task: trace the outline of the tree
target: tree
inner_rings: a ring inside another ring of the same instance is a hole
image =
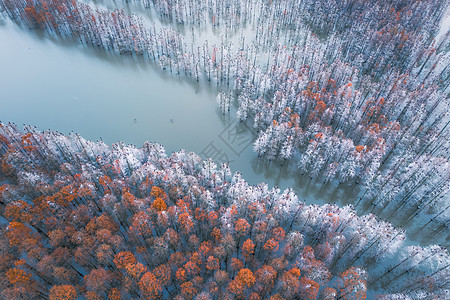
[[[143,236],[145,238],[149,237],[153,235],[153,228],[154,228],[152,220],[149,214],[145,211],[140,211],[133,216],[132,222],[131,229],[135,230],[138,234]]]
[[[264,249],[270,253],[278,251],[279,247],[279,243],[274,239],[272,238],[268,240],[267,240],[263,247]]]
[[[49,298],[51,300],[72,300],[77,299],[77,293],[75,287],[72,285],[55,285],[50,289]]]
[[[244,219],[238,219],[235,223],[235,230],[238,237],[241,237],[247,235],[250,227],[249,223]]]
[[[4,213],[6,218],[12,221],[15,221],[24,223],[28,223],[32,220],[32,215],[30,213],[31,207],[29,204],[22,200],[17,200],[19,201],[14,201],[7,204]],[[1,191],[0,194],[1,196]]]
[[[184,268],[189,276],[193,277],[200,273],[200,269],[196,262],[191,259],[184,265]]]
[[[277,273],[275,269],[270,266],[264,264],[261,268],[256,271],[255,276],[258,290],[259,290],[262,295],[263,295],[268,291],[272,290],[273,287],[277,276]]]
[[[196,288],[192,282],[189,281],[182,284],[181,285],[181,292],[184,297],[189,300],[193,298],[198,292],[197,288]]]
[[[166,199],[167,197],[167,196],[164,190],[159,187],[155,186],[154,185],[151,189],[151,193],[150,193],[152,197],[156,199],[158,198],[162,199]]]
[[[31,229],[22,223],[13,221],[9,222],[8,229],[6,235],[9,240],[10,244],[13,246],[20,246],[23,242],[32,240],[34,239],[34,235],[32,233]]]
[[[171,276],[170,269],[168,265],[167,264],[163,264],[159,266],[152,271],[155,276],[162,286],[165,286],[169,284]]]
[[[300,280],[300,288],[305,299],[316,299],[320,288],[318,283],[313,280],[308,278],[309,277],[302,277]]]
[[[299,279],[300,275],[300,271],[297,267],[292,269],[284,272],[280,281],[282,294],[287,298],[294,298],[298,295],[300,288],[300,281]]]
[[[186,270],[182,267],[181,267],[177,269],[176,273],[176,277],[178,281],[182,283],[186,281],[187,281],[187,275]]]
[[[152,206],[155,210],[160,211],[165,211],[167,207],[166,203],[165,202],[162,198],[156,198],[152,204]]]
[[[152,272],[149,271],[143,275],[139,282],[139,287],[141,292],[144,297],[151,299],[155,299],[159,298],[162,291],[162,288],[160,283]]]
[[[192,230],[194,224],[191,217],[188,212],[183,212],[185,213],[181,213],[178,218],[178,222],[181,226],[186,235],[187,234]]]
[[[127,264],[125,267],[126,274],[132,278],[137,281],[141,278],[142,274],[144,274],[147,270],[147,268],[142,264],[138,262],[134,264]]]
[[[50,244],[54,247],[62,246],[67,236],[66,235],[62,230],[56,229],[57,230],[50,231],[48,234],[50,240]]]
[[[253,273],[250,269],[244,268],[246,269],[241,269],[238,274],[237,279],[245,286],[249,288],[254,285],[256,280]]]
[[[321,291],[319,297],[319,299],[324,300],[329,300],[336,299],[337,293],[335,289],[328,287],[327,287]]]
[[[366,299],[367,288],[365,279],[364,278],[364,273],[360,268],[351,267],[351,268],[342,273],[341,276],[342,282],[338,291],[338,297],[345,299]]]
[[[78,281],[79,275],[77,272],[72,269],[64,267],[55,267],[54,266],[52,275],[56,280],[56,281],[60,283],[67,283],[72,282],[70,283],[75,283]]]
[[[120,300],[122,296],[120,290],[116,288],[114,288],[110,290],[108,294],[108,298],[111,300]]]
[[[228,286],[228,290],[232,293],[238,296],[242,296],[245,288],[249,288],[253,286],[254,285],[256,281],[255,277],[253,273],[250,269],[245,268],[240,270],[236,278],[230,282]]]
[[[11,268],[13,269],[9,269],[6,273],[6,278],[12,286],[13,285],[17,285],[21,286],[25,288],[30,288],[31,286],[31,274],[27,273],[23,270],[18,268]]]
[[[107,244],[102,244],[97,248],[96,253],[96,257],[99,263],[105,265],[111,266],[113,262],[113,251],[111,246]]]
[[[243,244],[242,249],[242,253],[246,260],[247,263],[253,255],[254,254],[255,244],[250,240],[252,239],[247,239]]]
[[[219,260],[213,256],[209,256],[207,260],[206,268],[211,271],[216,270],[220,269]]]
[[[85,294],[86,299],[89,300],[101,300],[102,298],[97,292],[91,291],[87,291]]]
[[[244,263],[240,260],[237,258],[233,257],[232,260],[231,265],[234,272],[236,272],[240,270],[244,267]]]
[[[116,254],[113,261],[117,268],[121,269],[125,269],[127,265],[137,263],[136,259],[133,253],[129,251],[123,251]]]

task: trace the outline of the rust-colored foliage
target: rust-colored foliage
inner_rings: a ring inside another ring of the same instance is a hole
[[[214,239],[216,243],[220,242],[220,239],[221,241],[223,235],[222,234],[220,229],[216,227],[212,229],[211,234],[211,235]]]
[[[65,285],[55,285],[50,289],[49,298],[51,300],[73,300],[77,298],[77,293],[75,288],[73,285],[69,285],[63,284]]]
[[[106,194],[107,193],[111,193],[110,184],[111,186],[112,181],[110,177],[106,175],[102,175],[99,179],[99,182],[103,188]]]
[[[232,259],[232,263],[231,264],[232,268],[234,271],[238,271],[244,267],[244,263],[240,260],[237,258],[233,257]]]
[[[171,276],[170,268],[168,265],[164,264],[163,264],[152,270],[154,271],[152,271],[155,276],[160,283],[160,284],[164,286],[168,284],[170,280]]]
[[[219,260],[213,256],[209,256],[207,260],[206,268],[209,270],[218,270],[220,266],[219,265]]]
[[[85,296],[86,300],[102,300],[102,298],[97,292],[93,291],[87,291],[85,294]]]
[[[114,288],[109,291],[108,296],[109,300],[118,300],[122,299],[122,297],[119,289],[115,288]]]
[[[343,299],[350,299],[354,300],[361,299],[366,299],[367,293],[366,281],[361,277],[360,272],[357,268],[352,267],[341,274],[342,281],[342,285],[338,292],[339,296]]]
[[[195,286],[192,282],[189,281],[184,283],[180,285],[182,295],[187,299],[192,299],[198,292],[197,288]]]
[[[17,268],[11,268],[13,269],[9,269],[6,273],[6,278],[9,282],[10,284],[14,285],[29,286],[31,281],[31,274],[27,273],[21,269]]]
[[[215,226],[217,224],[218,218],[219,216],[217,212],[213,211],[212,211],[210,212],[209,212],[207,217],[211,225],[211,226]]]
[[[106,213],[102,213],[99,217],[96,218],[97,227],[110,230],[114,232],[114,231],[118,230],[119,227],[117,223]]]
[[[20,245],[24,241],[33,239],[33,235],[31,229],[22,223],[13,221],[9,223],[8,228],[6,235],[9,241],[12,246],[16,246]]]
[[[252,239],[247,239],[243,244],[242,249],[242,253],[246,260],[250,259],[250,257],[254,254],[255,244],[250,240]]]
[[[153,201],[152,206],[153,208],[158,211],[164,211],[168,208],[167,207],[166,203],[162,198],[158,197]]]
[[[140,290],[144,297],[148,298],[149,299],[157,299],[160,297],[162,290],[160,283],[152,272],[146,272],[142,277],[139,282],[139,286]]]
[[[185,233],[189,233],[192,229],[194,224],[191,217],[188,212],[183,212],[185,213],[180,214],[178,218],[178,222],[182,227],[185,232]]]
[[[230,282],[228,286],[228,290],[232,293],[238,296],[242,296],[244,291],[244,289],[252,287],[255,284],[256,280],[254,275],[252,271],[246,268],[240,270],[236,278]]]
[[[255,292],[254,292],[250,294],[248,299],[251,300],[259,300],[261,299],[260,295]]]
[[[294,298],[299,293],[300,287],[300,281],[299,279],[300,275],[300,271],[297,267],[292,269],[284,272],[281,279],[281,286],[283,294],[286,298]]]
[[[286,236],[285,230],[281,227],[277,227],[272,230],[272,234],[274,239],[279,242],[284,240]]]
[[[244,288],[243,284],[238,280],[234,279],[228,285],[228,289],[231,293],[236,295],[242,297]]]
[[[191,260],[187,262],[184,266],[184,268],[189,276],[195,276],[200,273],[200,269],[196,262],[192,261],[192,258]]]
[[[313,260],[315,259],[314,252],[313,248],[311,246],[307,246],[302,250],[302,254],[301,254],[304,259]]]
[[[238,219],[235,223],[235,229],[236,233],[239,237],[244,236],[248,234],[248,231],[250,227],[249,223],[244,219]]]
[[[23,135],[21,139],[23,148],[24,149],[30,152],[36,151],[37,147],[33,145],[32,136],[32,134],[30,133],[26,133],[28,134]]]
[[[250,287],[254,285],[256,281],[255,277],[253,273],[250,269],[246,268],[239,270],[239,272],[237,278],[243,285],[249,288]]]
[[[160,166],[174,166],[187,173],[186,180],[174,181],[170,170],[160,169],[149,159],[146,165],[127,175],[131,169],[116,172],[107,166],[114,160],[114,156],[93,159],[87,146],[79,145],[90,154],[78,153],[75,160],[68,163],[61,154],[33,161],[39,184],[31,185],[23,175],[22,162],[50,150],[40,147],[31,153],[20,146],[22,142],[19,134],[16,142],[12,141],[7,151],[2,147],[2,161],[8,160],[15,176],[1,173],[6,183],[0,187],[0,201],[3,205],[3,215],[8,221],[2,227],[3,237],[0,242],[0,275],[3,279],[0,297],[7,299],[32,299],[36,298],[65,299],[123,299],[133,298],[154,299],[230,299],[234,298],[260,299],[365,299],[367,288],[363,269],[351,268],[339,275],[335,273],[344,264],[333,259],[341,257],[346,263],[353,251],[367,247],[379,248],[378,242],[369,247],[345,226],[353,226],[352,220],[358,221],[356,215],[346,218],[342,209],[331,206],[323,210],[291,202],[291,193],[267,192],[264,187],[256,187],[250,201],[247,197],[254,187],[248,187],[217,171],[214,180],[204,180],[197,163],[185,158],[178,160],[176,154]],[[357,152],[372,151],[374,143],[381,143],[382,139],[368,142],[363,138],[364,145],[353,146],[350,142],[348,155],[356,159],[366,159]],[[329,131],[314,131],[311,135],[317,145],[327,140]],[[420,280],[421,288],[430,292],[434,278]],[[37,133],[25,138],[33,143],[44,142]],[[88,197],[79,193],[84,184],[93,192]],[[285,119],[289,121],[294,109],[284,109]],[[287,128],[284,121],[271,130]],[[313,107],[328,100],[313,100]],[[358,262],[364,265],[368,251]],[[173,190],[170,199],[164,190]],[[54,170],[48,161],[56,161]],[[90,174],[92,167],[99,173]],[[331,265],[336,265],[331,271],[326,268]],[[344,244],[352,241],[357,244]]]
[[[153,186],[150,193],[153,198],[160,198],[164,199],[166,198],[166,194],[164,190],[159,187],[155,186]]]
[[[133,253],[129,251],[123,251],[118,253],[117,253],[114,258],[114,264],[115,264],[117,268],[124,269],[125,269],[126,266],[130,264],[134,264],[137,262],[135,257]]]
[[[132,278],[136,280],[139,280],[143,274],[147,271],[147,268],[141,263],[138,262],[134,264],[127,264],[125,267],[126,274]]]
[[[138,234],[147,237],[152,235],[153,223],[150,217],[146,211],[141,211],[133,215],[131,228],[137,231]]]
[[[8,203],[5,209],[5,217],[12,221],[16,221],[24,223],[30,222],[32,218],[32,216],[30,212],[31,208],[29,204],[22,200],[17,200],[19,201],[15,201]],[[1,190],[0,193],[1,195]]]
[[[75,200],[78,196],[76,189],[73,185],[67,185],[62,188],[56,193],[52,196],[52,201],[53,201],[63,207],[67,207],[71,202]]]
[[[279,244],[275,239],[271,238],[264,244],[263,248],[269,252],[274,252],[278,251],[279,247]]]
[[[186,281],[187,279],[187,274],[186,270],[182,267],[180,268],[178,268],[176,272],[176,277],[179,282],[181,282],[181,283]]]
[[[106,270],[104,269],[93,269],[88,275],[84,276],[84,280],[87,288],[90,290],[101,292],[107,289],[109,277]]]
[[[355,150],[359,153],[363,151],[365,147],[364,145],[357,145],[355,148]]]
[[[123,203],[126,207],[132,209],[136,207],[137,209],[138,201],[137,203],[137,198],[127,190],[124,190],[122,193],[122,197]]]

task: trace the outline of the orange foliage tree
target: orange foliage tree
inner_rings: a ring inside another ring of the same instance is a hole
[[[55,285],[50,289],[49,298],[51,300],[72,300],[77,299],[77,293],[75,287],[72,285],[63,284],[65,285]]]
[[[341,274],[342,283],[338,292],[338,296],[343,299],[355,300],[358,299],[366,299],[367,295],[367,288],[365,279],[363,277],[364,272],[358,268],[352,267],[347,270]]]
[[[157,299],[161,296],[162,289],[161,285],[159,281],[153,273],[149,271],[143,275],[139,282],[139,287],[141,292],[143,296],[149,299]]]

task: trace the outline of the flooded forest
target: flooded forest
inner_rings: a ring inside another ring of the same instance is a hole
[[[314,0],[204,0],[0,0],[0,85],[2,89],[0,119],[0,279],[0,298],[5,299],[336,299],[449,299],[450,293],[449,221],[450,217],[450,114],[450,6],[446,1]]]

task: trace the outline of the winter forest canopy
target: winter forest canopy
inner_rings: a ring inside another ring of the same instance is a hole
[[[445,299],[450,297],[448,241],[450,180],[449,141],[450,32],[441,24],[447,10],[447,1],[311,0],[251,1],[247,0],[207,1],[176,0],[152,1],[0,0],[0,19],[53,40],[65,40],[115,56],[128,56],[158,67],[181,80],[190,80],[217,86],[217,103],[221,114],[235,116],[258,133],[251,146],[260,160],[291,167],[321,194],[347,193],[352,195],[351,205],[308,205],[300,200],[293,189],[279,190],[264,183],[249,185],[239,173],[233,173],[228,166],[183,150],[167,155],[162,145],[147,142],[141,147],[87,141],[76,134],[65,135],[28,126],[22,130],[13,124],[0,124],[0,246],[1,298],[9,299],[302,299]],[[407,233],[438,241],[440,245],[408,245]],[[202,40],[202,31],[212,31],[212,39]],[[120,9],[110,10],[110,6],[138,11],[139,15]],[[151,15],[157,22],[151,23],[144,15]]]

